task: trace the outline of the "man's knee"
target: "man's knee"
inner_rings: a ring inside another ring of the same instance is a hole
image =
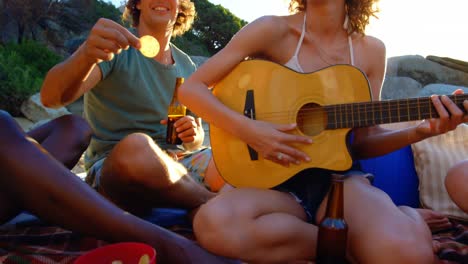
[[[133,133],[123,139],[114,147],[104,164],[103,171],[103,176],[106,177],[112,176],[113,180],[119,180],[131,184],[144,184],[144,182],[148,180],[149,175],[156,175],[159,170],[155,169],[155,165],[151,162],[158,163],[150,158],[154,158],[158,159],[163,153],[161,149],[153,142],[152,138],[145,134],[141,133]],[[163,170],[163,167],[158,169]]]
[[[16,127],[16,125],[15,121],[11,115],[7,112],[3,110],[0,110],[0,126],[2,129],[2,130],[10,128]]]
[[[92,134],[92,130],[86,120],[78,116],[74,115],[65,115],[60,117],[59,117],[52,121],[57,128],[60,128],[64,134],[66,134],[69,139],[75,143],[80,147],[85,149],[89,144]]]
[[[20,141],[25,139],[21,129],[13,118],[8,112],[1,110],[0,111],[0,142],[3,147],[8,147],[13,146],[19,142]]]

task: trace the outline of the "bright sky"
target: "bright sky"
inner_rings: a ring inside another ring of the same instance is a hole
[[[450,57],[461,60],[468,61],[468,25],[467,20],[468,0],[379,0],[380,11],[378,20],[372,20],[368,27],[367,34],[380,38],[386,44],[388,57],[417,54],[422,56],[433,55],[445,57]],[[249,22],[263,15],[287,15],[288,0],[208,0],[214,4],[220,4],[237,16]],[[120,5],[121,0],[108,0]]]

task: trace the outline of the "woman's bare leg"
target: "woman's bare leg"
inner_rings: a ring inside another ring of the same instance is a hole
[[[445,185],[449,194],[451,198],[463,211],[468,213],[468,159],[458,163],[451,168],[448,172],[445,181]]]
[[[201,207],[194,220],[194,231],[201,245],[214,253],[242,259],[247,262],[258,263],[284,263],[288,261],[304,259],[314,259],[317,233],[317,227],[305,222],[305,214],[301,206],[288,194],[270,190],[248,189],[235,189],[221,193]],[[432,263],[433,257],[430,232],[420,215],[410,208],[397,208],[385,193],[373,187],[362,177],[351,177],[345,181],[345,216],[349,226],[349,253],[357,263]],[[326,198],[320,206],[317,216],[317,221],[323,217],[326,206]]]

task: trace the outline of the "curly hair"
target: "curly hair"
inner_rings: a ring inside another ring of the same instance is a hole
[[[189,0],[179,0],[179,12],[177,16],[176,22],[174,26],[172,36],[174,37],[182,35],[189,30],[193,24],[196,14],[195,7],[194,3]],[[125,6],[125,11],[123,15],[123,21],[129,21],[133,27],[138,27],[140,20],[140,11],[137,7],[137,4],[142,0],[128,0]]]
[[[356,33],[364,34],[366,26],[368,25],[371,16],[376,17],[376,14],[379,10],[375,4],[380,0],[345,0],[345,2],[348,18],[349,16],[349,23],[348,27],[349,29],[349,33],[358,32]],[[302,11],[306,9],[307,0],[290,0],[289,7],[289,12],[293,14]]]

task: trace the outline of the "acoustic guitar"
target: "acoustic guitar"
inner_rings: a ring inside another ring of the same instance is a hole
[[[297,123],[297,129],[289,133],[308,136],[313,140],[312,144],[295,146],[309,155],[312,161],[291,166],[287,168],[263,158],[244,142],[231,134],[213,125],[210,126],[210,140],[215,164],[222,177],[230,184],[237,187],[247,187],[270,188],[280,184],[306,168],[320,168],[344,172],[352,166],[352,159],[347,146],[347,136],[351,128],[432,118],[437,118],[438,115],[429,97],[425,98],[414,98],[371,102],[371,94],[368,80],[360,70],[350,65],[336,65],[311,73],[298,73],[278,64],[262,60],[248,60],[242,62],[214,87],[213,94],[226,106],[252,119],[261,120],[279,124]],[[463,109],[463,101],[468,99],[468,95],[450,95],[453,101]]]

